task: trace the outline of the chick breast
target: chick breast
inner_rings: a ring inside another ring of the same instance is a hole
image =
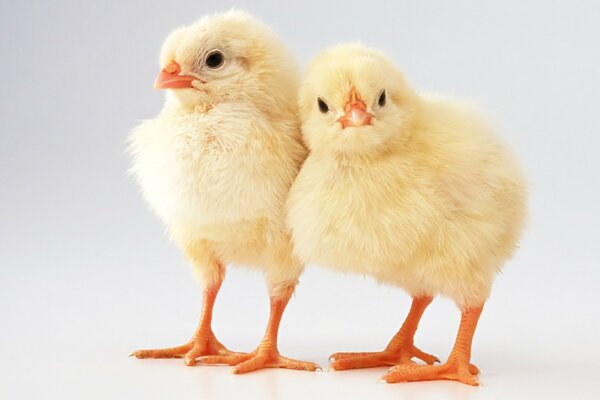
[[[177,242],[185,248],[188,243],[200,240],[209,240],[226,263],[233,262],[268,269],[278,262],[277,257],[287,257],[284,265],[298,265],[290,260],[291,248],[285,226],[284,205],[286,196],[306,151],[299,142],[296,121],[269,121],[247,104],[222,104],[205,114],[190,114],[166,108],[156,119],[144,123],[135,130],[132,137],[132,152],[134,156],[134,172],[141,185],[145,199],[162,219]]]

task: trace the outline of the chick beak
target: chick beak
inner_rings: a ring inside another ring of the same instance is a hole
[[[175,61],[171,61],[168,65],[163,68],[158,75],[155,81],[154,86],[155,89],[171,89],[192,88],[192,81],[197,80],[195,77],[181,74],[181,68],[179,64]]]
[[[353,127],[357,127],[371,124],[371,119],[373,115],[366,111],[366,105],[356,94],[355,90],[351,90],[350,97],[344,108],[345,115],[336,120],[342,124],[342,128]]]

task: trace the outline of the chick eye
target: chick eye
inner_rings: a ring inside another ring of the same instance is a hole
[[[318,98],[317,103],[318,103],[318,107],[321,113],[326,114],[329,110],[329,108],[325,101],[321,98]]]
[[[224,60],[224,56],[220,51],[216,50],[214,50],[208,54],[205,60],[205,64],[211,69],[215,69],[219,67],[223,64]]]
[[[386,91],[384,90],[383,89],[379,96],[378,101],[378,105],[381,107],[385,106],[386,102]]]

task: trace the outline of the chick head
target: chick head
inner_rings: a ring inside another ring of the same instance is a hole
[[[191,107],[228,101],[260,99],[259,103],[265,107],[283,102],[294,102],[296,97],[297,74],[294,60],[271,30],[249,14],[235,10],[208,16],[191,25],[180,28],[172,32],[164,42],[160,57],[161,70],[155,82],[155,88],[168,89],[169,95],[179,101],[181,105]]]
[[[416,96],[406,83],[402,74],[385,55],[359,44],[344,44],[329,49],[318,55],[308,67],[300,90],[299,101],[303,133],[307,145],[312,151],[331,150],[341,153],[366,153],[379,150],[392,138],[404,135],[415,111],[416,103]]]

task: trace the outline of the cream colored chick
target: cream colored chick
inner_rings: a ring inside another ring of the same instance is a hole
[[[311,152],[291,189],[288,201],[289,216],[296,252],[304,263],[315,263],[337,270],[371,275],[379,281],[401,287],[412,295],[413,303],[406,321],[384,351],[376,353],[337,353],[332,356],[334,370],[396,364],[383,379],[387,382],[450,379],[476,385],[478,369],[470,364],[471,342],[479,316],[495,276],[517,247],[526,213],[526,189],[517,161],[476,113],[465,104],[451,99],[417,93],[409,87],[400,71],[382,54],[359,45],[342,45],[321,53],[308,68],[299,96],[303,135]],[[447,362],[441,365],[418,365],[411,362],[413,356],[431,364],[438,360],[414,347],[413,338],[420,318],[433,297],[438,294],[450,297],[462,310],[462,319],[454,348]]]
[[[154,350],[142,350],[132,353],[139,358],[184,357],[186,365],[223,363],[236,366],[233,372],[240,373],[266,367],[316,370],[316,364],[291,360],[278,355],[277,334],[281,317],[303,269],[302,264],[292,254],[291,238],[285,225],[285,198],[307,152],[301,142],[296,100],[298,80],[295,64],[291,56],[271,30],[244,12],[231,11],[208,17],[171,33],[164,43],[160,59],[161,71],[155,83],[156,88],[167,89],[166,103],[157,117],[143,123],[134,130],[131,140],[131,151],[134,161],[133,171],[151,208],[156,212],[193,267],[204,287],[204,304],[199,325],[190,342],[178,347]],[[255,351],[248,354],[234,353],[228,350],[216,339],[211,327],[213,305],[225,273],[225,267],[231,263],[250,267],[264,272],[270,293],[271,315],[263,341]]]

